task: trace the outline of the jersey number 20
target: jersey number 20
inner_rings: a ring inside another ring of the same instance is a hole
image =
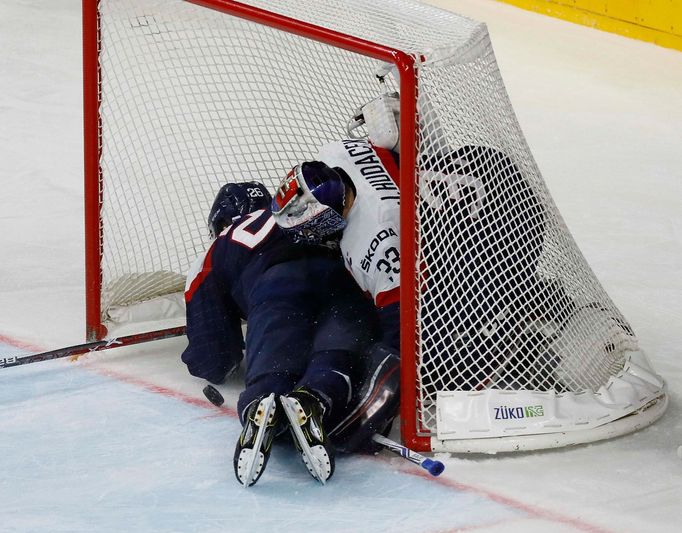
[[[262,226],[254,232],[250,230],[250,226],[265,212],[262,208],[249,214],[233,229],[231,236],[231,240],[250,249],[254,248],[262,242],[270,233],[275,226],[275,222],[272,216],[267,217]]]

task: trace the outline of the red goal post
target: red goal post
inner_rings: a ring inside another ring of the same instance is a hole
[[[403,442],[414,449],[489,452],[552,447],[616,436],[651,423],[663,414],[667,403],[664,382],[652,370],[631,329],[594,276],[556,209],[519,127],[499,73],[485,25],[411,0],[253,0],[245,3],[226,0],[83,0],[86,260],[86,318],[88,339],[102,339],[117,316],[182,290],[186,269],[205,243],[199,238],[212,196],[226,178],[261,179],[271,188],[290,165],[313,156],[322,143],[341,138],[353,110],[381,93],[373,72],[388,71],[386,87],[400,92],[401,284],[401,431]]]

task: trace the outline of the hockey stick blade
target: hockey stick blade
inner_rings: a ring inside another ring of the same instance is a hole
[[[432,476],[438,476],[444,471],[445,467],[442,462],[428,458],[398,443],[379,434],[375,434],[372,438],[374,441],[388,449],[390,451],[427,470]]]
[[[0,369],[78,355],[134,344],[180,336],[185,334],[185,326],[162,330],[137,334],[116,338],[106,339],[62,348],[55,350],[24,356],[15,356],[0,358]]]

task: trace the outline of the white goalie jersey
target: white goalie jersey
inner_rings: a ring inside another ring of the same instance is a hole
[[[346,265],[360,287],[371,295],[377,307],[381,308],[399,301],[400,269],[400,211],[398,177],[398,166],[389,150],[375,147],[365,140],[343,140],[330,143],[322,147],[317,158],[331,167],[339,167],[345,171],[355,186],[356,194],[354,202],[346,218],[348,222],[339,245]]]

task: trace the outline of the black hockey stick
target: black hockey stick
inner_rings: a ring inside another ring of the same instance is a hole
[[[91,342],[62,348],[55,350],[24,356],[14,356],[0,357],[0,369],[28,364],[38,362],[79,355],[133,344],[146,342],[179,336],[185,334],[185,326],[180,326],[159,331],[149,332]]]
[[[438,476],[444,471],[445,467],[442,462],[425,457],[418,453],[388,438],[376,433],[372,438],[374,441],[383,446],[390,451],[427,470],[433,476]],[[221,393],[213,386],[209,384],[203,389],[204,396],[214,405],[220,408],[224,403],[224,399]]]

